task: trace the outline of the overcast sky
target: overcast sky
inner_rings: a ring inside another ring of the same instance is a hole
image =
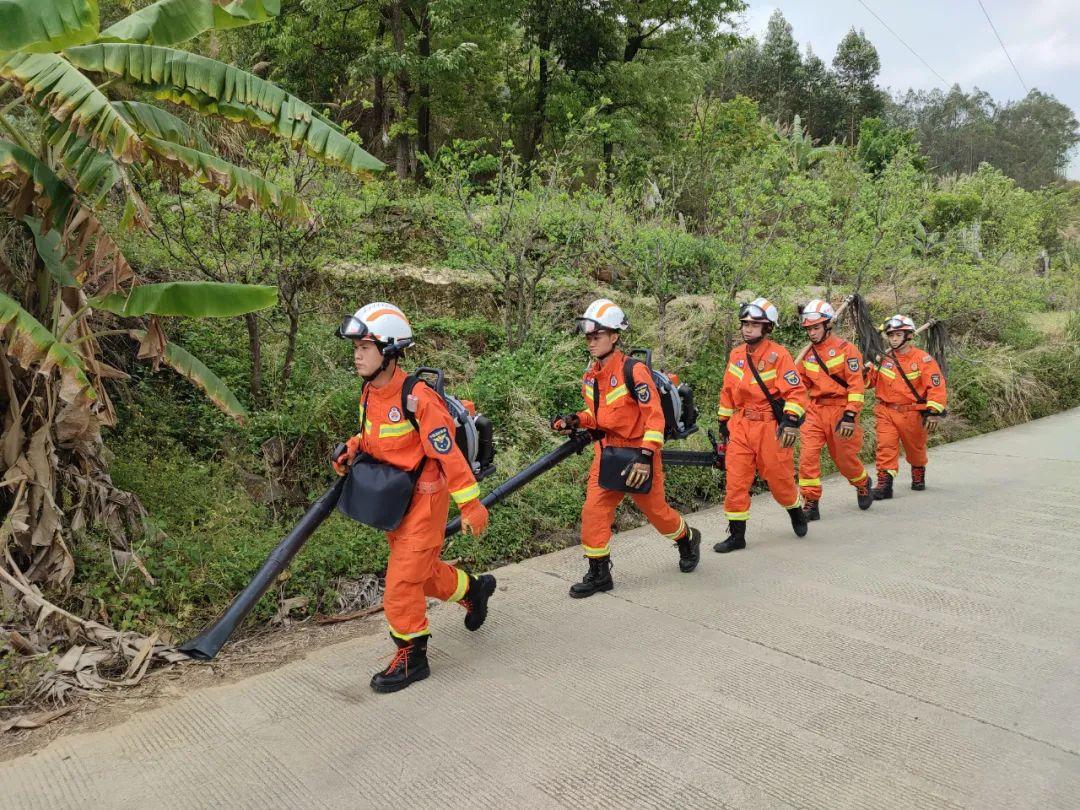
[[[977,85],[999,101],[1023,98],[1026,93],[976,0],[862,0],[946,80],[944,84],[857,0],[749,0],[743,23],[744,32],[762,36],[770,15],[779,8],[794,28],[794,36],[803,48],[809,43],[820,57],[829,63],[840,40],[851,27],[863,29],[880,53],[882,67],[880,83],[893,90],[944,88],[958,82],[966,91]],[[982,0],[1026,86],[1052,94],[1075,111],[1080,111],[1080,0]],[[1068,173],[1072,179],[1080,179],[1080,154],[1074,154]]]

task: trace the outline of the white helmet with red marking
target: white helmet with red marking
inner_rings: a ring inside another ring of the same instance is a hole
[[[772,302],[762,296],[747,304],[740,305],[739,320],[743,322],[749,322],[778,325],[778,309]]]
[[[366,305],[344,319],[337,333],[340,338],[358,340],[369,340],[379,345],[385,356],[397,356],[414,343],[413,331],[407,318],[399,308],[387,302],[374,302]]]
[[[577,319],[577,330],[585,335],[600,329],[605,329],[615,331],[624,331],[630,326],[623,310],[609,299],[597,299],[588,306],[582,316]]]
[[[835,317],[835,312],[832,306],[826,301],[822,299],[813,299],[802,308],[801,315],[801,326],[806,327],[813,326],[821,323],[828,325]]]
[[[910,317],[900,314],[896,314],[887,320],[882,327],[882,332],[887,333],[895,331],[904,331],[913,333],[917,330],[914,322]]]

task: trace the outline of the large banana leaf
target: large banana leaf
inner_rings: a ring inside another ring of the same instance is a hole
[[[55,52],[67,47],[93,41],[97,38],[99,30],[99,11],[98,0],[0,0],[0,51]]]
[[[262,177],[213,155],[150,136],[144,136],[144,144],[157,158],[174,170],[197,178],[199,182],[227,197],[231,196],[237,204],[246,209],[255,206],[282,218],[301,224],[312,221],[311,213],[303,201],[295,195],[284,191],[278,186]]]
[[[247,414],[246,410],[226,384],[203,363],[183,348],[169,341],[165,346],[161,358],[178,373],[203,390],[212,401],[224,412],[238,421],[242,421]],[[146,332],[142,330],[131,330],[131,337],[141,342],[146,339]]]
[[[272,307],[277,303],[277,288],[272,286],[206,282],[171,282],[136,286],[127,294],[115,294],[91,299],[89,303],[92,307],[123,316],[140,316],[145,315],[195,317],[232,317]]]
[[[135,12],[102,32],[98,42],[120,42],[165,45],[174,45],[190,40],[207,31],[214,29],[230,29],[267,21],[280,14],[280,0],[169,0],[159,1]]]
[[[141,134],[148,134],[161,139],[204,152],[212,152],[212,148],[206,140],[196,129],[168,111],[156,106],[136,101],[114,101],[112,106]]]
[[[109,155],[94,149],[87,138],[76,135],[65,123],[49,118],[45,125],[46,136],[56,156],[74,182],[75,189],[82,198],[90,202],[91,207],[96,208],[111,188],[121,180],[120,168]]]
[[[119,43],[106,43],[74,47],[63,52],[70,62],[84,70],[106,73],[152,88],[158,96],[201,110],[263,128],[307,150],[316,157],[358,173],[382,170],[386,166],[361,148],[307,104],[269,82],[240,69],[209,58],[165,47]]]
[[[96,397],[79,355],[72,348],[56,339],[53,333],[10,297],[0,291],[0,334],[3,338],[4,350],[24,368],[30,369],[36,366],[40,373],[49,374],[55,368],[60,370],[62,382],[61,394],[66,401],[72,401],[80,396],[91,399]]]
[[[112,154],[114,158],[124,163],[132,163],[140,153],[139,139],[133,128],[113,107],[107,97],[73,65],[57,54],[12,53],[0,57],[0,77],[15,82],[31,95],[35,104],[47,107],[51,115],[59,121],[68,123],[69,127],[78,134],[87,136],[94,145]]]

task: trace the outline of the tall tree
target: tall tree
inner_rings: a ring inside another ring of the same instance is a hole
[[[833,62],[838,84],[842,92],[847,111],[847,142],[854,145],[860,119],[879,114],[884,104],[884,96],[875,83],[881,68],[880,59],[876,49],[863,32],[852,28],[838,46]]]

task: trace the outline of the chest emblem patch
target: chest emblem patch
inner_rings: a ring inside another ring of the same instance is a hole
[[[393,423],[399,423],[402,419],[402,415],[401,410],[397,406],[393,406],[388,413],[388,417],[389,421]]]
[[[828,352],[828,356],[833,357],[837,354],[835,349],[830,349]]]
[[[765,362],[764,360],[760,360],[757,364],[757,370],[762,372],[765,368]]]
[[[609,382],[612,389],[616,388],[618,384],[618,383],[617,379],[615,375],[611,375]]]

